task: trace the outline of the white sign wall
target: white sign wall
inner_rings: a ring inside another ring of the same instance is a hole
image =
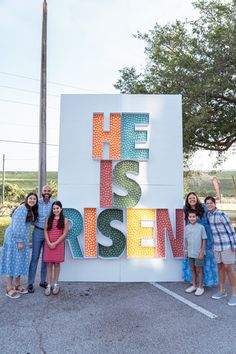
[[[62,202],[66,214],[71,220],[72,227],[67,239],[65,259],[61,271],[61,279],[71,281],[181,281],[181,257],[183,253],[183,214],[181,210],[183,205],[182,117],[181,106],[181,96],[177,95],[63,95],[61,101],[60,151],[59,162],[59,198]]]

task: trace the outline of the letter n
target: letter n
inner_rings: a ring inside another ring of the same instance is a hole
[[[167,232],[169,239],[173,255],[175,258],[179,257],[183,257],[184,239],[184,226],[183,209],[176,209],[176,238],[174,235],[169,215],[168,209],[157,209],[156,212],[157,234],[157,256],[160,257],[165,258],[166,240],[166,232]]]

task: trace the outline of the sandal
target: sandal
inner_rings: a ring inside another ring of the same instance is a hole
[[[52,286],[48,285],[47,286],[44,293],[46,297],[47,296],[50,296],[51,294],[51,287]]]
[[[28,290],[23,287],[24,286],[18,285],[14,287],[16,288],[15,289],[17,293],[22,294],[27,294],[28,292]]]
[[[21,295],[18,293],[17,293],[15,289],[12,288],[8,290],[6,288],[6,293],[5,295],[10,298],[15,299],[20,298]]]
[[[57,295],[59,292],[60,291],[59,284],[54,284],[53,290],[52,291],[53,295]]]

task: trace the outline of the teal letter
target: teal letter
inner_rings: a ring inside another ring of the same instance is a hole
[[[149,114],[145,113],[122,113],[121,124],[121,159],[123,160],[127,159],[128,160],[142,160],[144,161],[149,159],[149,149],[145,148],[137,149],[135,147],[135,143],[147,143],[147,131],[142,129],[136,130],[136,125],[149,125]]]
[[[105,236],[109,237],[113,242],[112,246],[104,246],[99,244],[99,256],[106,258],[118,258],[123,252],[125,248],[126,243],[126,239],[123,233],[110,225],[113,220],[117,220],[123,223],[123,211],[118,209],[106,209],[101,212],[98,217],[97,222],[97,226],[100,232]]]
[[[81,214],[78,210],[71,208],[63,208],[64,215],[68,218],[70,222],[69,224],[72,226],[69,231],[67,236],[67,240],[69,244],[73,259],[74,258],[83,258],[83,253],[79,244],[78,238],[81,233],[83,229],[83,219]]]

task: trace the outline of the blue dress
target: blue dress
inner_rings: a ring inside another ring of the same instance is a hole
[[[198,223],[202,224],[204,227],[207,235],[206,248],[206,255],[204,256],[204,260],[203,271],[204,275],[203,284],[206,286],[213,286],[218,285],[218,279],[217,266],[213,251],[212,242],[212,235],[209,223],[207,217],[207,210],[203,204],[204,209],[204,213],[203,217],[198,219]],[[191,270],[189,264],[188,259],[184,259],[183,263],[182,276],[184,280],[191,283],[192,281],[192,277]]]
[[[13,214],[11,223],[5,231],[4,240],[2,251],[1,270],[1,274],[14,277],[23,276],[27,276],[29,268],[29,249],[30,227],[30,222],[26,222],[27,209],[24,205],[20,205]],[[17,243],[20,242],[24,243],[24,250],[18,250]]]

